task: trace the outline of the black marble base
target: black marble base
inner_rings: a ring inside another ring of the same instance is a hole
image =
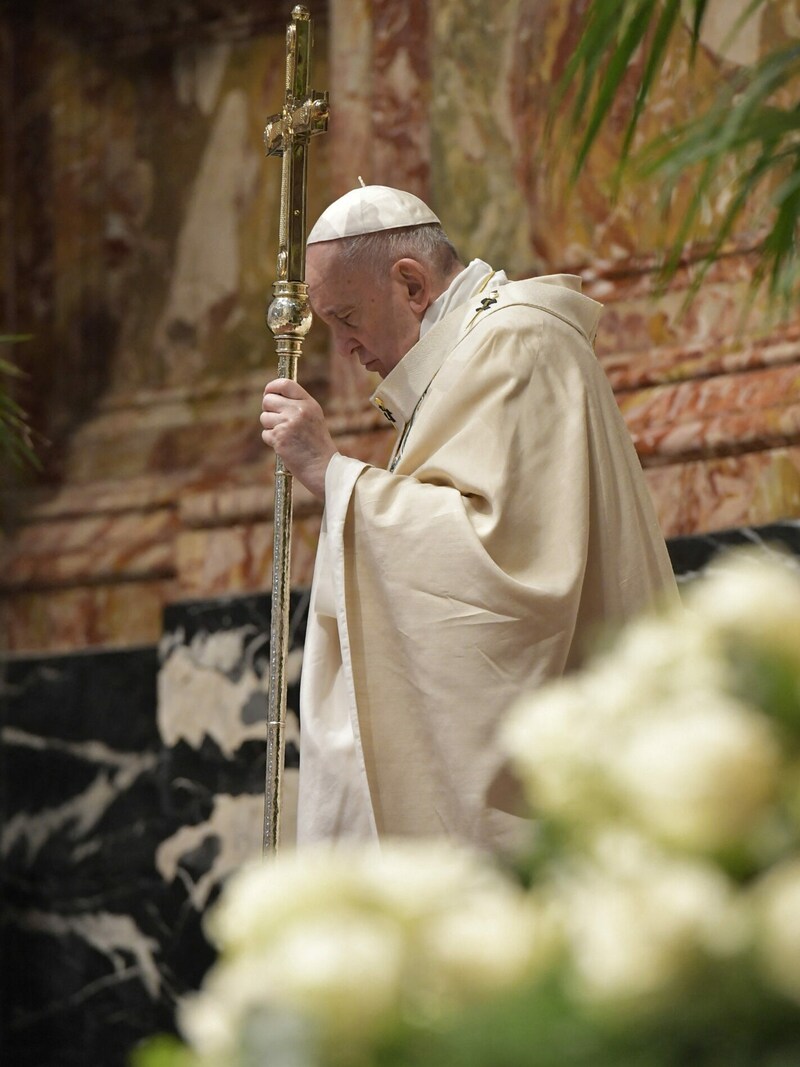
[[[183,912],[180,885],[165,885],[153,866],[154,843],[171,833],[181,817],[171,793],[167,760],[159,740],[155,718],[157,652],[153,649],[13,661],[6,665],[2,760],[4,790],[2,967],[5,1035],[3,1062],[16,1065],[123,1063],[125,1052],[141,1034],[170,1025],[170,992],[177,982],[172,966],[155,956],[169,929],[201,945],[198,916]],[[195,950],[192,970],[198,978],[209,957],[203,958]]]
[[[168,609],[162,647],[19,659],[4,664],[2,691],[2,924],[0,931],[2,1026],[1,1064],[18,1067],[124,1067],[135,1044],[144,1037],[173,1029],[175,999],[198,985],[213,956],[200,928],[203,914],[227,873],[261,850],[265,764],[264,728],[268,669],[269,597],[246,597],[233,601],[193,602]],[[294,597],[292,615],[294,676],[289,695],[290,718],[294,720],[307,597]],[[296,767],[298,759],[296,734],[287,747],[287,765]]]
[[[708,534],[678,537],[670,539],[667,544],[674,571],[679,581],[687,581],[699,574],[719,554],[738,547],[753,546],[768,550],[780,551],[800,559],[800,522],[785,521],[762,526],[731,529]]]

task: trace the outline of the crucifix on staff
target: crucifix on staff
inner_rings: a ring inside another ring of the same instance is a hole
[[[297,381],[297,363],[312,320],[305,277],[307,166],[309,138],[328,129],[328,94],[309,92],[312,37],[311,19],[306,8],[295,6],[287,32],[285,103],[282,112],[269,120],[263,133],[267,154],[282,156],[281,203],[276,281],[273,286],[273,299],[267,311],[267,323],[275,338],[278,361],[278,378]],[[264,852],[277,852],[280,836],[280,808],[284,759],[287,685],[285,673],[288,650],[292,510],[293,506],[292,477],[278,452],[275,467],[273,576],[264,833]]]

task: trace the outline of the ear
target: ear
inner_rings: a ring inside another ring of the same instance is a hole
[[[425,265],[412,258],[405,258],[397,261],[391,269],[390,275],[393,282],[401,286],[406,294],[410,309],[419,317],[423,316],[432,302],[432,281],[428,270]]]

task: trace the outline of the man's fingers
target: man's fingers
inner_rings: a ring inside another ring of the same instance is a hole
[[[262,402],[262,410],[276,412],[282,409],[288,403],[287,399],[280,394],[272,393],[265,393]]]
[[[270,394],[275,394],[280,395],[288,399],[301,400],[308,399],[310,395],[305,389],[292,379],[278,378],[268,383],[264,391],[265,397]]]
[[[277,393],[265,393],[262,402],[262,410],[266,412],[282,413],[297,412],[303,409],[304,401],[289,397],[283,394]]]
[[[322,410],[317,402],[302,386],[290,379],[280,378],[267,383],[262,400],[262,411],[259,416],[262,441],[280,455],[286,468],[319,498],[323,500],[325,490],[324,479],[327,466],[336,449],[325,422]]]

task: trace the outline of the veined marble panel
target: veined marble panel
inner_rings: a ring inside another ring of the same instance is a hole
[[[164,605],[177,599],[177,587],[173,579],[151,581],[125,582],[95,586],[83,585],[74,588],[8,592],[0,603],[0,612],[5,652],[59,652],[72,649],[133,647],[158,641],[161,631],[161,621]]]
[[[800,515],[800,446],[786,447],[645,469],[645,476],[666,538],[706,531],[715,531],[738,527],[759,526]]]
[[[373,30],[371,18],[372,0],[328,0],[330,32],[330,52],[329,67],[331,87],[336,86],[329,128],[330,201],[352,189],[360,173],[366,182],[372,178],[374,141],[373,120]]]
[[[213,955],[202,934],[202,917],[227,874],[261,853],[269,647],[269,597],[186,602],[169,608],[160,647],[10,660],[1,679],[4,715],[0,730],[1,813],[0,880],[4,905],[0,930],[3,970],[0,1034],[4,1063],[42,1067],[127,1067],[130,1049],[142,1038],[173,1028],[175,1000],[198,985]],[[292,600],[283,843],[291,848],[295,815],[298,756],[297,691],[308,597],[296,596]]]
[[[430,190],[429,86],[430,78],[429,23],[429,0],[406,0],[402,4],[392,0],[372,0],[371,13],[373,31],[371,103],[374,138],[372,183],[398,186],[427,199]]]
[[[614,114],[576,182],[573,195],[568,195],[571,158],[560,132],[548,140],[545,132],[555,89],[574,46],[585,5],[567,0],[502,0],[488,8],[474,0],[441,0],[432,7],[432,85],[431,118],[435,201],[456,241],[469,256],[487,254],[519,276],[534,273],[541,262],[555,268],[570,265],[606,270],[613,265],[658,252],[675,228],[665,230],[659,182],[643,182],[631,174],[624,178],[617,198],[612,195],[620,146],[619,131],[631,106],[631,93],[623,91],[614,105]],[[735,69],[727,55],[720,55],[718,37],[709,38],[697,58],[693,77],[686,76],[689,34],[677,36],[661,74],[652,107],[644,115],[636,145],[695,114],[719,81]],[[711,235],[725,205],[732,164],[703,205],[703,234]],[[776,26],[767,35],[760,25],[747,27],[748,39],[758,51],[776,39]],[[688,179],[675,192],[673,220],[679,220],[693,188]]]
[[[679,586],[687,584],[693,580],[722,553],[741,547],[755,547],[764,552],[778,554],[782,562],[794,569],[800,569],[800,522],[792,521],[719,530],[709,534],[673,537],[667,543],[668,551]]]
[[[170,818],[160,805],[164,784],[154,717],[157,658],[154,648],[119,653],[31,660],[7,664],[4,674],[4,716],[1,753],[3,776],[2,884],[4,903],[2,934],[5,978],[3,993],[4,1056],[9,1063],[52,1065],[124,1064],[123,1052],[140,1033],[169,1024],[168,998],[176,980],[168,963],[155,961],[158,941],[181,913],[181,900],[157,876],[150,858],[153,842]],[[199,977],[210,955],[209,951],[192,965],[193,977]],[[184,912],[184,935],[192,917]],[[196,919],[194,937],[201,936]]]
[[[175,571],[172,544],[177,526],[175,510],[166,508],[143,513],[131,512],[122,515],[88,516],[27,525],[24,537],[12,543],[3,559],[7,568],[2,584],[7,588],[52,588],[79,583],[96,583],[104,579],[170,577]]]
[[[793,363],[789,365],[687,381],[672,385],[661,385],[617,396],[644,466],[665,464],[703,456],[755,451],[795,441],[800,437],[800,365]]]
[[[274,460],[260,441],[258,423],[247,416],[240,431],[253,439],[257,460],[201,469],[138,476],[122,482],[106,481],[69,486],[56,493],[30,492],[25,500],[13,535],[2,546],[0,584],[6,648],[13,652],[54,651],[97,646],[123,647],[159,640],[163,607],[176,600],[230,593],[254,593],[271,588],[273,540]],[[395,439],[381,415],[372,409],[355,417],[339,414],[330,424],[343,452],[384,467]],[[311,585],[322,504],[298,484],[295,495],[292,552],[292,582],[298,589]]]
[[[669,382],[678,382],[720,375],[737,374],[746,370],[800,363],[800,324],[789,323],[773,331],[767,337],[745,338],[735,334],[719,337],[716,343],[694,342],[683,345],[668,345],[655,347],[640,353],[617,353],[607,347],[607,337],[602,338],[604,352],[600,356],[600,361],[615,391],[624,394],[632,390]]]
[[[763,293],[753,294],[748,284],[757,260],[751,255],[730,255],[710,269],[699,291],[691,298],[692,273],[682,269],[666,287],[660,289],[654,279],[655,262],[638,267],[631,261],[627,274],[622,269],[605,274],[590,268],[582,271],[586,293],[604,305],[597,340],[598,353],[618,388],[637,383],[619,378],[628,365],[642,385],[648,372],[652,380],[703,375],[705,368],[698,358],[704,351],[709,359],[797,336],[798,323],[795,315],[783,319],[768,307]],[[686,365],[682,365],[681,353],[686,352]]]
[[[57,494],[29,493],[15,533],[3,546],[0,585],[4,598],[6,646],[10,651],[59,650],[100,645],[121,646],[158,641],[163,608],[172,601],[194,597],[263,591],[271,587],[274,486],[273,460],[259,440],[260,462],[211,471],[135,478],[123,483],[106,482],[66,488]],[[311,585],[322,504],[299,484],[294,497],[292,584],[300,588]],[[394,440],[376,411],[352,422],[348,419],[333,420],[332,427],[344,451],[384,466]],[[258,440],[257,422],[248,432]]]
[[[180,535],[177,542],[177,558],[181,597],[243,592],[271,586],[272,572],[274,528],[272,522],[246,525],[227,525],[204,530],[187,530]],[[298,587],[310,585],[320,527],[320,516],[296,519],[292,526],[292,585]]]

